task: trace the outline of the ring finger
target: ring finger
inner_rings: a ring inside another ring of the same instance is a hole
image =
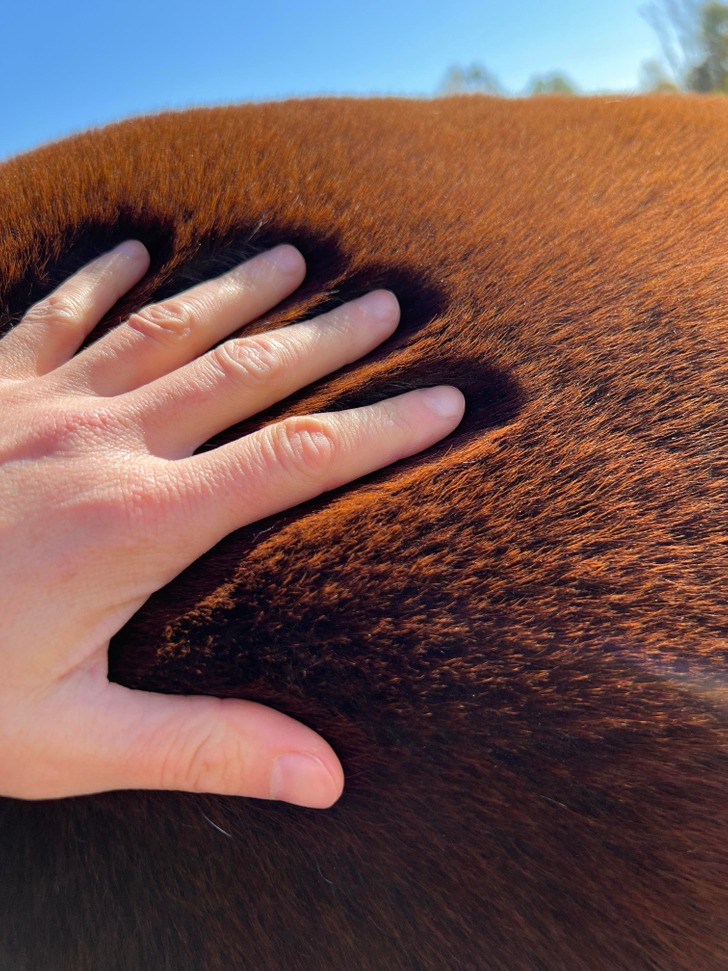
[[[54,373],[54,382],[65,390],[108,396],[115,396],[135,389],[189,362],[242,325],[253,320],[274,306],[299,286],[305,274],[305,263],[300,253],[291,245],[282,245],[251,259],[216,279],[204,282],[168,300],[145,307]]]

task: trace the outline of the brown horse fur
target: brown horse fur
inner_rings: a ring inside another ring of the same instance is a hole
[[[256,699],[298,717],[329,739],[344,763],[347,791],[331,811],[204,795],[130,792],[43,803],[1,803],[0,966],[13,971],[128,971],[484,969],[725,971],[728,966],[728,715],[727,560],[728,100],[691,97],[505,100],[465,97],[439,100],[305,101],[175,113],[133,120],[37,150],[0,168],[0,314],[5,326],[91,256],[130,236],[143,240],[154,257],[149,276],[106,317],[106,328],[142,304],[182,289],[275,242],[299,245],[310,269],[305,286],[256,329],[278,326],[380,286],[393,288],[405,310],[400,330],[380,350],[286,401],[259,419],[360,405],[415,387],[448,381],[466,392],[467,416],[451,438],[421,455],[228,538],[152,599],[112,642],[110,677],[130,687]]]

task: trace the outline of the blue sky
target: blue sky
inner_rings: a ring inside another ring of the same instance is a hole
[[[531,75],[561,68],[584,90],[635,90],[642,61],[660,54],[656,37],[638,11],[645,0],[559,0],[415,2],[411,0],[373,0],[349,4],[340,0],[269,0],[265,3],[170,0],[91,3],[86,0],[6,0],[0,13],[0,79],[5,96],[0,106],[0,159],[75,131],[133,115],[169,108],[321,94],[396,94],[423,96],[434,94],[449,66],[482,62],[513,94],[523,89]]]

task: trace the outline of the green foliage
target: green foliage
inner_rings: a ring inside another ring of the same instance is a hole
[[[702,2],[698,0],[654,0],[641,11],[658,35],[667,64],[667,70],[660,65],[653,67],[654,62],[643,65],[643,86],[648,90],[665,90],[671,83],[674,89],[705,93],[710,92],[728,93],[728,4],[717,2]]]
[[[439,89],[440,94],[455,94],[476,93],[496,95],[503,93],[499,82],[493,74],[481,65],[475,63],[466,68],[454,66],[449,69]]]
[[[439,88],[438,93],[443,95],[456,94],[472,94],[507,95],[495,75],[482,65],[475,63],[466,68],[454,66],[449,69]],[[535,75],[530,80],[524,93],[530,95],[567,94],[574,95],[579,93],[577,88],[569,78],[562,72],[553,71],[545,74]]]
[[[645,91],[662,92],[688,91],[706,93],[728,93],[728,2],[697,0],[652,0],[640,11],[658,35],[665,60],[652,59],[643,63],[640,74],[640,88]],[[453,66],[447,72],[438,90],[438,94],[472,94],[507,95],[497,77],[482,64],[474,63],[467,67]],[[577,87],[563,72],[554,71],[532,76],[523,94],[534,96],[554,94],[567,95],[579,94]]]
[[[552,94],[571,95],[575,95],[579,93],[577,88],[569,78],[561,72],[551,72],[546,74],[533,76],[529,82],[526,93],[532,95],[548,95]]]
[[[657,59],[654,59],[643,62],[640,71],[640,87],[643,91],[664,93],[677,92],[679,89],[677,85],[670,77],[661,61]]]

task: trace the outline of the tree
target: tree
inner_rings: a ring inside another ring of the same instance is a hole
[[[728,93],[728,5],[712,2],[704,5],[702,10],[700,38],[705,54],[703,59],[690,73],[688,80],[689,89],[696,91],[720,91]]]
[[[501,95],[503,91],[498,79],[482,65],[475,63],[466,68],[454,66],[449,69],[439,89],[440,94],[454,94],[481,93],[495,95]]]
[[[728,4],[698,0],[654,0],[642,10],[644,17],[657,33],[674,84],[680,89],[698,92],[728,92]],[[643,78],[648,83],[655,80],[655,69],[644,65]],[[664,83],[670,79],[662,72],[657,89],[665,90]]]
[[[657,59],[652,59],[642,63],[640,70],[640,88],[645,91],[656,92],[675,92],[679,90],[678,86],[669,76],[662,62]]]
[[[527,86],[526,93],[530,95],[538,95],[561,94],[574,95],[578,94],[578,90],[571,80],[563,73],[557,71],[541,75],[534,75]]]

